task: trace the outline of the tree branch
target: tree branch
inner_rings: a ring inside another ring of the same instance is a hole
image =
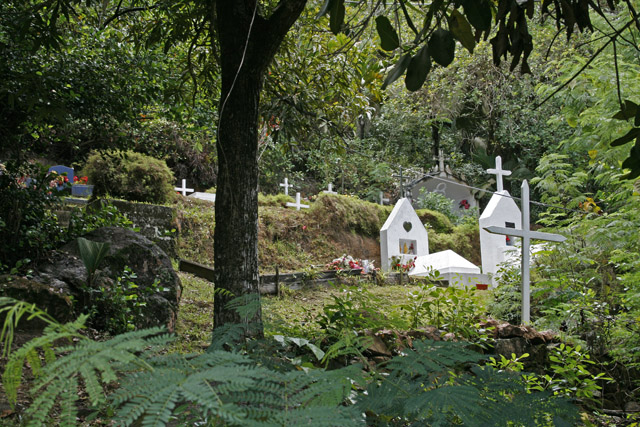
[[[142,11],[152,10],[159,7],[159,4],[155,4],[150,6],[140,7],[135,7],[119,10],[120,5],[119,3],[118,8],[114,14],[106,20],[104,24],[103,23],[103,28],[106,28],[110,23],[119,18],[127,14]]]

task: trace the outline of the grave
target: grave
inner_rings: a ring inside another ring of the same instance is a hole
[[[482,284],[487,283],[488,279],[486,275],[481,274],[480,268],[451,250],[446,250],[431,254],[420,256],[415,260],[415,266],[408,276],[422,277],[429,276],[432,270],[439,272],[442,279],[446,282],[448,286],[463,287],[474,287],[478,284]]]
[[[284,182],[279,184],[280,187],[284,187],[284,193],[285,195],[289,195],[289,188],[293,188],[293,184],[289,184],[288,182],[288,178],[284,177]]]
[[[216,202],[216,195],[215,193],[195,192],[191,194],[187,197],[192,197],[197,199],[204,200],[212,202]]]
[[[383,271],[390,271],[390,261],[392,257],[397,257],[404,263],[418,256],[429,254],[428,241],[428,233],[411,204],[408,198],[402,198],[396,204],[380,231],[381,267]]]
[[[380,200],[379,204],[382,205],[388,204],[390,200],[389,198],[385,198],[384,196],[384,192],[382,191],[380,191],[379,196],[379,200]]]
[[[502,189],[494,194],[479,218],[482,271],[485,274],[493,276],[498,272],[500,264],[508,260],[514,251],[515,235],[498,235],[489,233],[485,228],[494,226],[520,230],[522,223],[521,212],[514,200],[507,191],[503,189],[502,177],[510,175],[510,171],[502,170],[499,155],[496,159],[496,168],[487,170],[488,173],[496,174],[497,187]],[[495,278],[492,278],[492,285],[496,284]]]
[[[530,246],[531,239],[535,239],[547,241],[561,242],[567,239],[563,236],[556,234],[532,231],[530,229],[529,196],[529,188],[528,183],[525,179],[522,184],[522,198],[521,203],[522,209],[521,226],[516,229],[509,227],[492,226],[484,227],[482,231],[486,231],[500,237],[505,235],[518,236],[522,238],[521,253],[521,272],[522,284],[521,288],[522,294],[522,312],[521,319],[522,323],[529,323],[530,319],[530,291],[529,287],[530,281]]]
[[[295,207],[298,211],[302,208],[309,208],[309,205],[306,205],[301,203],[301,196],[299,192],[297,192],[296,195],[296,199],[295,203],[288,202],[287,201],[286,206],[291,207]]]
[[[412,198],[415,200],[419,197],[422,191],[438,193],[446,197],[452,201],[453,212],[461,216],[469,209],[473,208],[478,206],[478,201],[466,182],[461,178],[455,176],[449,167],[444,164],[446,159],[441,149],[437,158],[438,162],[436,167],[430,173],[411,182],[410,186]]]
[[[333,191],[333,184],[331,183],[328,184],[328,189],[323,191],[323,193],[332,194],[338,194],[337,192]]]
[[[188,195],[185,193],[190,192],[194,192],[194,189],[192,188],[187,188],[186,183],[186,179],[182,179],[182,187],[175,187],[174,190],[178,192],[182,193],[183,197],[184,196]]]

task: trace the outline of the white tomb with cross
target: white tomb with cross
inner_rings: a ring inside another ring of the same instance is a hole
[[[296,195],[296,199],[295,203],[288,202],[287,201],[286,206],[291,207],[295,207],[298,211],[302,208],[309,208],[309,205],[306,205],[301,203],[301,196],[299,192],[297,192]]]
[[[416,277],[429,277],[434,272],[438,272],[442,281],[446,282],[447,286],[451,286],[459,288],[474,287],[478,284],[487,284],[488,277],[480,273],[480,268],[451,250],[446,250],[427,255],[419,256],[415,261],[415,267],[409,274],[409,276]]]
[[[566,237],[556,234],[540,232],[530,230],[529,191],[528,181],[524,180],[521,187],[522,191],[522,196],[521,203],[522,211],[521,222],[522,226],[515,229],[497,226],[493,226],[483,227],[483,230],[501,237],[506,236],[517,236],[522,239],[521,250],[521,273],[522,283],[521,287],[522,295],[522,310],[521,319],[522,323],[530,323],[530,259],[531,239],[556,242],[560,242],[565,241]]]
[[[331,183],[328,184],[328,189],[323,191],[323,193],[332,194],[337,194],[337,192],[333,191],[333,184]]]
[[[419,256],[429,254],[428,234],[427,231],[407,198],[402,198],[396,204],[394,208],[382,227],[380,231],[381,267],[383,271],[389,271],[391,268],[391,259],[395,257],[404,264]]]
[[[284,193],[285,195],[289,195],[289,188],[293,188],[293,184],[289,184],[288,182],[288,178],[284,177],[284,182],[279,184],[280,187],[284,187]]]
[[[192,188],[187,188],[186,183],[186,179],[182,179],[182,187],[175,187],[174,190],[178,192],[181,192],[183,196],[184,196],[188,195],[185,193],[190,192],[194,192],[194,189]]]
[[[514,200],[507,191],[503,189],[502,177],[510,175],[510,171],[502,170],[500,156],[496,160],[496,168],[487,170],[488,173],[496,174],[497,185],[501,190],[493,194],[487,206],[482,213],[479,219],[482,266],[482,272],[492,276],[492,285],[496,284],[495,276],[499,269],[501,264],[508,260],[516,252],[514,235],[500,235],[492,234],[485,230],[486,227],[502,227],[512,229],[518,229],[522,228],[521,212]]]
[[[437,161],[437,166],[427,175],[411,183],[411,192],[413,200],[417,200],[421,195],[421,190],[423,191],[441,194],[451,200],[452,206],[452,211],[461,216],[472,208],[477,207],[478,203],[476,197],[467,183],[453,174],[451,170],[445,163],[446,158],[444,154],[443,150],[439,150],[439,155],[433,159]]]

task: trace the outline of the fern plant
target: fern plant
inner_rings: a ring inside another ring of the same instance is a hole
[[[516,425],[542,425],[550,423],[554,425],[573,425],[578,413],[577,408],[564,399],[554,398],[547,392],[528,393],[521,374],[510,372],[500,372],[489,366],[482,367],[476,364],[485,357],[466,348],[465,343],[416,341],[413,350],[408,350],[404,355],[392,359],[387,366],[389,373],[381,380],[372,382],[358,405],[368,416],[367,423],[375,425],[449,425],[455,424],[493,426]]]

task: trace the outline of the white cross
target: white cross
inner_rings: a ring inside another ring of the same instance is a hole
[[[300,210],[300,208],[309,208],[309,205],[307,205],[301,204],[301,197],[299,192],[297,192],[296,195],[296,202],[294,203],[288,202],[287,201],[286,206],[291,207],[296,207],[296,210]]]
[[[182,179],[182,187],[175,187],[174,190],[180,192],[182,192],[182,195],[185,196],[187,192],[192,192],[195,190],[191,188],[186,188],[186,179]]]
[[[496,167],[485,171],[489,174],[496,174],[497,190],[499,192],[503,191],[503,185],[502,176],[511,176],[511,171],[502,169],[502,163],[501,156],[497,156],[495,160]]]
[[[284,194],[287,195],[288,195],[288,191],[290,187],[293,187],[293,184],[289,184],[288,182],[288,178],[285,177],[284,179],[284,183],[280,183],[279,186],[284,187]]]
[[[389,202],[389,200],[388,198],[384,198],[384,194],[383,191],[380,191],[379,195],[380,199],[380,205],[384,205],[384,204]]]
[[[329,183],[328,186],[328,190],[324,190],[323,192],[325,193],[332,194],[337,194],[337,192],[333,191],[333,187],[332,183]]]
[[[566,237],[556,234],[533,231],[530,230],[529,195],[529,188],[527,180],[524,180],[521,187],[522,193],[521,205],[522,219],[522,230],[511,228],[492,226],[483,228],[488,232],[496,234],[516,236],[522,238],[521,258],[522,294],[522,323],[529,323],[530,319],[530,251],[531,239],[535,239],[547,241],[560,242],[566,240]]]
[[[439,149],[438,153],[438,157],[434,157],[433,160],[438,161],[438,172],[440,173],[444,173],[446,172],[445,167],[445,163],[446,157],[445,159],[444,153],[442,149]]]

